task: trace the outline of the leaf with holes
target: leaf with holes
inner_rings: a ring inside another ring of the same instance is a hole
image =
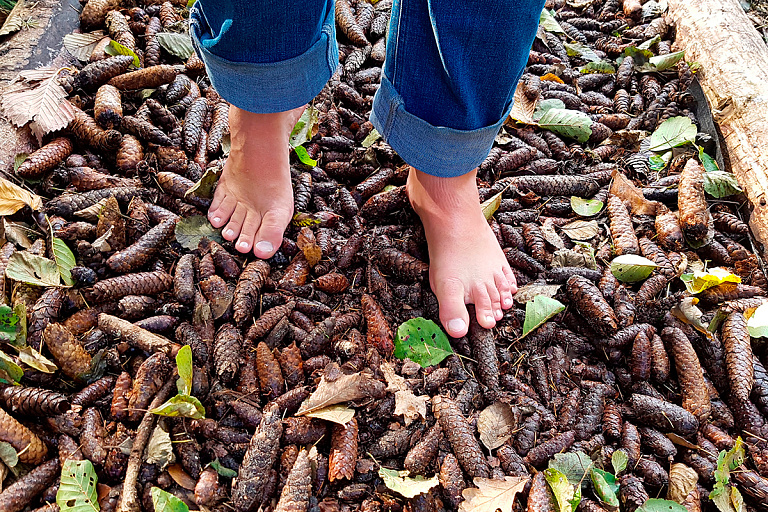
[[[177,241],[186,249],[193,250],[197,248],[200,240],[204,237],[219,243],[225,243],[220,230],[213,227],[205,216],[197,215],[181,219],[177,224],[175,228],[175,236]]]
[[[187,32],[183,33],[161,32],[156,34],[156,39],[162,48],[169,53],[178,57],[186,61],[194,52],[194,48],[190,37]]]
[[[565,309],[564,305],[555,299],[542,295],[538,295],[532,300],[526,303],[526,310],[521,339],[525,336]]]
[[[645,501],[646,502],[635,511],[637,512],[687,512],[687,508],[682,505],[670,500],[652,498]]]
[[[571,196],[571,206],[574,212],[581,216],[588,217],[593,216],[600,212],[604,204],[603,202],[595,199],[586,199],[576,196]]]
[[[544,113],[538,123],[540,127],[551,131],[559,135],[570,138],[582,143],[586,142],[592,134],[592,119],[584,113],[574,110],[553,108]]]
[[[2,304],[0,307],[0,341],[2,342],[14,344],[21,327],[20,319],[17,313],[8,305]]]
[[[611,262],[611,273],[621,282],[628,283],[632,283],[644,280],[649,276],[658,265],[652,261],[639,255],[629,254],[626,254],[615,257]]]
[[[139,68],[141,65],[139,58],[133,50],[123,45],[116,41],[112,40],[105,48],[105,53],[112,56],[124,55],[133,57],[133,67]]]
[[[92,463],[88,460],[78,460],[68,459],[63,463],[59,488],[56,497],[56,502],[62,512],[96,512],[100,510],[98,502],[97,485],[98,479]]]
[[[426,368],[437,364],[450,355],[454,353],[451,347],[447,336],[441,328],[433,321],[418,317],[409,320],[400,325],[397,330],[394,355],[400,359],[408,358]]]
[[[60,275],[59,270],[55,262],[49,259],[26,252],[17,252],[10,256],[5,272],[6,277],[29,284],[48,287],[53,286],[60,286]]]
[[[91,54],[98,44],[107,36],[101,30],[96,32],[76,34],[68,34],[63,37],[63,46],[77,59],[84,62],[89,61]]]

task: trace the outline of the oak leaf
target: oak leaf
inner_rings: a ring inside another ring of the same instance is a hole
[[[522,491],[529,479],[525,477],[505,477],[504,480],[500,480],[477,477],[473,481],[476,487],[465,489],[462,494],[465,499],[459,506],[459,512],[496,512],[496,510],[501,510],[501,512],[511,512],[516,494]]]

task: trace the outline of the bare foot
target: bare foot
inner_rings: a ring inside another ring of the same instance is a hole
[[[503,315],[502,310],[513,306],[512,296],[517,290],[516,281],[496,238],[481,211],[476,184],[476,171],[455,178],[437,178],[411,168],[406,187],[411,204],[424,225],[430,256],[430,284],[438,299],[440,321],[451,337],[462,337],[468,332],[469,315],[465,304],[475,304],[477,321],[483,328],[492,328]]]
[[[229,115],[231,150],[218,183],[208,215],[211,224],[217,228],[225,226],[221,234],[226,240],[235,241],[236,250],[245,254],[252,249],[257,258],[269,259],[281,245],[283,234],[293,215],[293,195],[290,176],[288,140],[291,131],[305,107],[274,114],[254,114],[232,106]]]

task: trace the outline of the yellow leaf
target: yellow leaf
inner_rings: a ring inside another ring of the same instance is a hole
[[[43,208],[42,198],[26,190],[3,178],[0,178],[0,216],[12,215],[26,205],[30,206],[34,210],[39,211]]]
[[[305,416],[324,420],[342,425],[346,425],[354,417],[355,411],[347,406],[340,404],[334,405],[306,413]]]
[[[692,279],[687,286],[690,292],[695,294],[707,289],[726,282],[741,283],[740,277],[721,267],[715,267],[705,271],[694,271]]]
[[[508,117],[505,122],[505,125],[510,126],[515,126],[516,122],[532,125],[536,124],[533,118],[533,114],[535,110],[537,101],[538,98],[531,99],[522,92],[522,88],[518,83],[514,96],[513,105]]]
[[[484,216],[486,220],[490,220],[493,215],[498,209],[500,207],[503,193],[511,184],[505,187],[499,192],[493,196],[481,203],[481,208]]]
[[[505,477],[504,480],[499,480],[477,477],[473,481],[476,487],[465,489],[462,494],[465,499],[459,506],[459,512],[496,512],[496,510],[501,510],[501,512],[511,512],[516,494],[522,491],[529,478],[521,477]]]
[[[556,82],[562,84],[564,84],[564,82],[561,78],[556,75],[552,73],[547,73],[541,77],[542,82],[543,81],[551,81]]]

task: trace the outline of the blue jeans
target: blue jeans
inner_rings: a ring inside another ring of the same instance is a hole
[[[478,166],[489,152],[497,132],[511,108],[516,85],[522,73],[535,36],[544,0],[394,0],[381,86],[374,99],[370,120],[382,136],[408,164],[430,175],[448,177],[463,175]],[[318,94],[338,66],[338,51],[335,39],[334,0],[304,0],[300,2],[281,0],[198,0],[191,11],[191,28],[193,43],[206,65],[211,81],[221,96],[235,106],[251,112],[268,113],[285,111],[308,103]]]

